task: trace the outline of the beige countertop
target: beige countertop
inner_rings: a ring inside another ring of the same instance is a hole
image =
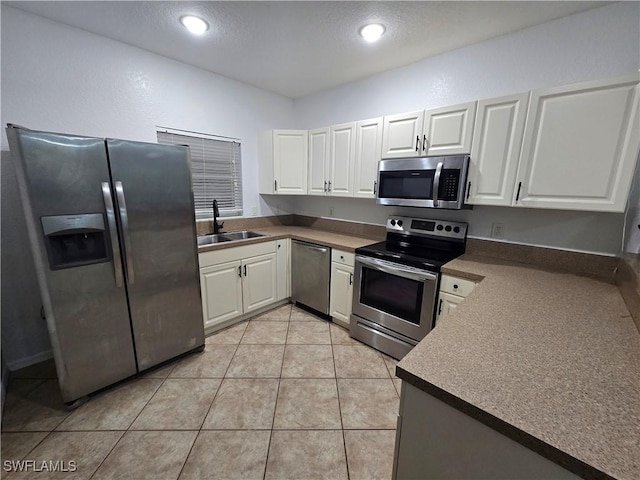
[[[551,272],[528,265],[465,255],[443,266],[443,273],[479,281],[473,292],[398,364],[398,376],[580,475],[590,478],[640,479],[640,336],[616,286],[592,278],[565,273]]]
[[[372,239],[348,235],[305,227],[293,226],[274,226],[276,227],[257,228],[251,230],[266,235],[263,237],[234,241],[202,246],[197,249],[199,253],[250,244],[257,243],[285,238],[289,238],[307,241],[342,250],[352,252],[357,248],[377,242]]]

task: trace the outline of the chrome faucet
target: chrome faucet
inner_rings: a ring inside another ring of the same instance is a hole
[[[219,211],[218,204],[216,199],[214,199],[213,202],[213,234],[217,234],[221,233],[221,229],[223,228],[224,222],[219,223],[218,225],[217,218],[220,216]]]

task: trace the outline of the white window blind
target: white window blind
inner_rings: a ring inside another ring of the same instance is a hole
[[[192,180],[194,195],[196,219],[206,219],[213,218],[212,201],[217,200],[221,217],[228,216],[239,216],[243,215],[242,192],[241,146],[237,140],[218,138],[202,134],[158,128],[157,132],[158,144],[187,145],[190,149]]]

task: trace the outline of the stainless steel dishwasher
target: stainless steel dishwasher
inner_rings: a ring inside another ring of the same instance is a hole
[[[331,248],[297,240],[292,240],[291,277],[292,300],[314,309],[325,314],[329,314],[330,269],[331,265]]]

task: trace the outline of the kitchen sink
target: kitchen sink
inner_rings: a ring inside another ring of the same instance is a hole
[[[250,231],[243,231],[234,232],[219,234],[229,240],[237,240],[261,237],[265,235]]]
[[[200,246],[245,239],[261,237],[265,235],[250,231],[243,231],[215,234],[199,236],[197,238],[197,244]]]

